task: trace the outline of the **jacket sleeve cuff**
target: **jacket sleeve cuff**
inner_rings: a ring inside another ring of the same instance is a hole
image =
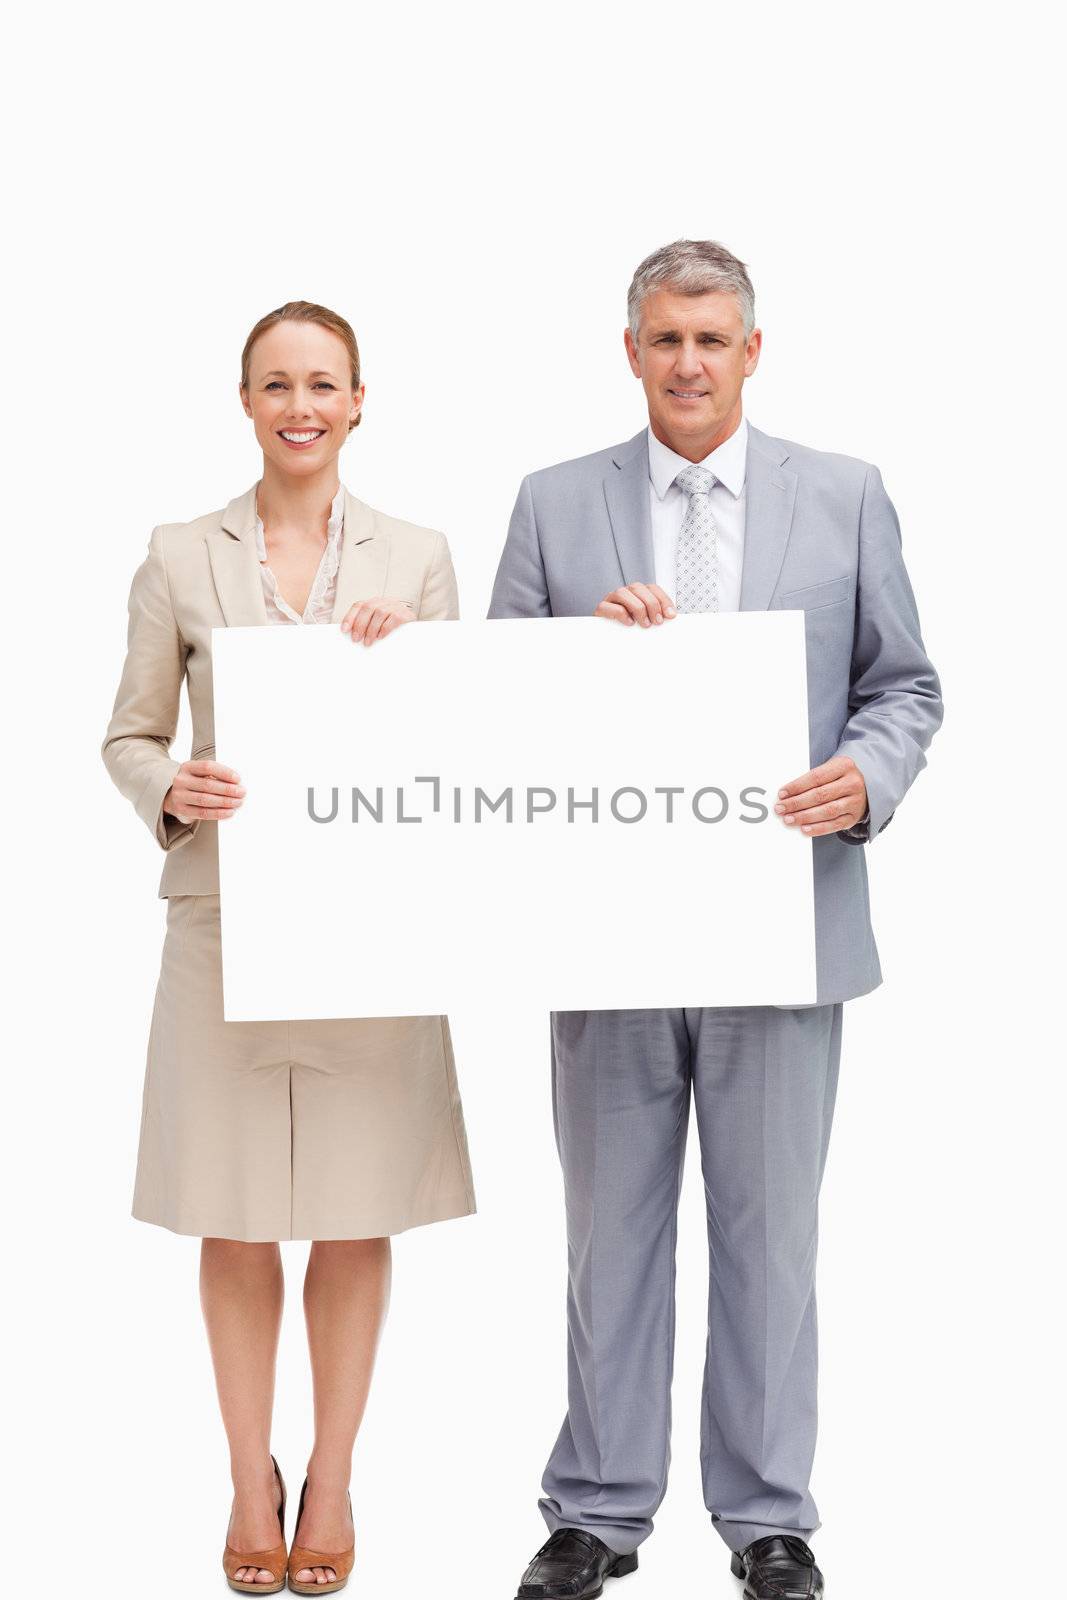
[[[864,815],[859,822],[846,830],[840,830],[839,836],[845,843],[864,844],[870,841],[870,811],[868,807]]]
[[[863,750],[857,741],[846,741],[838,749],[837,754],[851,757],[863,775],[867,793],[867,812],[861,821],[848,830],[842,830],[837,836],[850,844],[866,844],[872,841],[888,824],[895,812],[895,798],[890,792],[889,785],[883,782],[879,762],[873,752]]]
[[[160,847],[166,852],[175,849],[192,837],[200,827],[199,819],[189,823],[183,823],[177,818],[163,812],[163,802],[180,767],[180,763],[168,760],[154,767],[136,805],[138,814],[150,829]]]

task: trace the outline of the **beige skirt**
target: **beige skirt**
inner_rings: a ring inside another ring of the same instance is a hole
[[[474,1212],[476,1205],[447,1017],[427,1017],[243,1023],[223,1021],[219,896],[182,894],[168,900],[167,929],[149,1040],[133,1216],[179,1233],[250,1241],[371,1238]]]

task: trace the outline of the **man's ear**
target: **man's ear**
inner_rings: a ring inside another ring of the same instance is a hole
[[[629,325],[624,331],[624,344],[631,369],[636,377],[641,378],[640,363],[636,346]]]

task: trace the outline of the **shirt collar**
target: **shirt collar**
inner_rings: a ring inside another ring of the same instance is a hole
[[[748,425],[744,415],[737,429],[699,464],[711,471],[735,499],[739,498],[744,487],[746,471]],[[659,499],[663,499],[672,485],[678,473],[691,463],[664,444],[656,437],[650,425],[648,429],[649,474],[652,485]]]
[[[331,505],[326,532],[327,549],[334,547],[339,543],[343,530],[346,488],[341,482]],[[261,563],[266,562],[265,529],[261,518],[257,513],[255,527],[255,538],[258,558]]]

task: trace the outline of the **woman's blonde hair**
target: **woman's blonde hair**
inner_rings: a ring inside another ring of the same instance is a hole
[[[258,339],[273,327],[282,322],[315,323],[339,337],[344,345],[349,358],[353,392],[360,387],[360,359],[357,341],[351,325],[340,315],[321,305],[304,301],[296,301],[287,303],[261,318],[248,335],[241,357],[241,388],[247,390],[251,353]],[[362,418],[361,411],[350,425],[349,431],[358,426]]]

